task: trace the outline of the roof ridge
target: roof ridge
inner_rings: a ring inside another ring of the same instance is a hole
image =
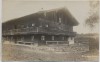
[[[65,9],[65,7],[60,7],[58,8],[49,9],[45,10],[36,12],[36,13],[41,12],[47,11],[45,12],[53,11],[61,9]],[[67,8],[66,7],[66,9],[67,9]]]

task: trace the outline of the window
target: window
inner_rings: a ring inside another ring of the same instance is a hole
[[[59,27],[57,28],[61,29],[63,28]]]
[[[29,28],[28,24],[27,27],[28,28]]]
[[[14,25],[14,29],[17,29],[17,25]]]
[[[64,37],[62,37],[62,40],[64,40]]]
[[[59,18],[59,23],[61,23],[61,18]]]
[[[21,40],[22,42],[24,39],[24,37],[22,37]]]
[[[48,25],[45,26],[48,27]]]
[[[44,16],[46,16],[46,12],[44,12]]]
[[[42,25],[38,26],[41,27],[42,27]]]
[[[27,28],[29,28],[28,25]]]
[[[39,18],[39,20],[42,20],[42,18]]]
[[[36,25],[32,23],[32,26],[34,26]]]
[[[52,40],[54,40],[54,36],[52,36]]]
[[[23,28],[23,25],[21,25],[21,28]]]
[[[41,36],[41,40],[45,40],[45,36]]]
[[[71,40],[73,40],[73,37],[71,37]]]
[[[21,28],[19,24],[18,27],[19,28]]]
[[[32,36],[32,42],[34,40],[34,36]]]

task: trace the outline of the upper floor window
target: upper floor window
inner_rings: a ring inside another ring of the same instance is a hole
[[[48,27],[48,24],[45,26]]]
[[[32,23],[32,26],[34,26],[36,25]]]
[[[44,20],[41,18],[39,18],[39,20]]]
[[[57,28],[61,29],[63,28],[59,27]]]
[[[21,25],[21,28],[24,28],[24,25]]]
[[[59,18],[59,23],[61,23],[61,18]]]
[[[14,25],[14,29],[17,29],[17,25]]]
[[[28,24],[27,27],[28,28],[29,28]]]
[[[46,16],[46,12],[44,12],[44,16]]]
[[[38,26],[41,27],[42,27],[42,25]]]

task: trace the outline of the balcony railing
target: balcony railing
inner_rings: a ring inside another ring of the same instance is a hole
[[[3,35],[10,35],[23,34],[28,34],[35,33],[40,34],[38,33],[43,34],[45,33],[46,34],[50,34],[63,35],[76,35],[76,32],[64,31],[56,29],[45,28],[41,27],[28,27],[30,28],[17,29],[9,30],[4,32],[3,30]]]

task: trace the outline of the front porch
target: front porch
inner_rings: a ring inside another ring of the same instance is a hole
[[[43,45],[58,44],[56,45],[61,44],[74,44],[74,37],[61,35],[45,35],[39,34],[41,35],[37,34],[39,35],[35,34],[32,34],[34,35],[21,35],[13,36],[9,36],[3,37],[3,41],[7,41],[12,42],[17,44],[21,44],[32,45],[40,45],[38,46]]]

